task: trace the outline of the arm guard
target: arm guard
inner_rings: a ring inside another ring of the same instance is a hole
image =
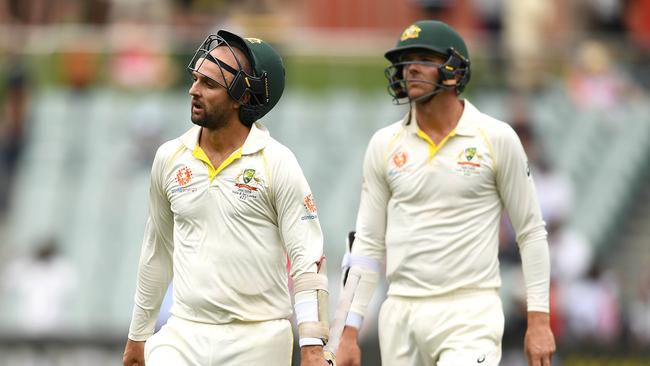
[[[343,284],[344,287],[351,272],[355,272],[359,278],[353,297],[352,301],[345,324],[359,329],[360,328],[368,306],[373,296],[379,280],[379,275],[382,266],[380,262],[372,258],[365,256],[353,255],[351,254],[356,232],[352,231],[348,234],[347,243],[347,250],[342,262]]]
[[[316,298],[316,316],[314,317],[309,307],[301,308],[296,303],[296,310],[298,321],[298,330],[300,339],[320,339],[323,345],[327,344],[329,331],[328,318],[328,281],[326,273],[326,262],[323,256],[318,264],[318,273],[308,272],[294,278],[294,296],[296,297],[301,293],[309,293],[315,290]],[[301,322],[300,319],[308,319]]]

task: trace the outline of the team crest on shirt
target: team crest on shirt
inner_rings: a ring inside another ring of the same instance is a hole
[[[260,188],[263,186],[264,182],[258,175],[255,169],[250,168],[246,168],[236,175],[235,180],[234,188],[232,191],[239,199],[245,201],[248,199],[254,199],[258,198]]]
[[[482,166],[480,162],[483,158],[482,154],[479,153],[476,147],[467,147],[460,152],[457,156],[457,162],[456,171],[466,176],[471,176],[480,174],[479,168]]]
[[[474,147],[470,147],[465,149],[465,156],[467,160],[467,161],[471,161],[474,157],[476,154],[476,148]]]
[[[245,169],[243,172],[243,181],[246,185],[247,184],[252,180],[255,178],[255,170],[253,169]]]
[[[306,215],[302,216],[300,220],[313,220],[317,218],[317,210],[313,197],[314,196],[310,193],[304,197],[303,201],[303,205],[306,211]]]

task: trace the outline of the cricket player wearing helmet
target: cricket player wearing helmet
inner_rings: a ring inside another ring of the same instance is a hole
[[[357,334],[384,262],[388,286],[387,297],[379,313],[379,336],[382,364],[392,366],[420,366],[497,365],[500,361],[504,318],[498,290],[501,283],[497,258],[499,222],[503,208],[507,210],[517,234],[527,292],[528,327],[524,343],[530,366],[549,365],[555,346],[549,323],[549,253],[546,232],[524,150],[517,135],[509,125],[482,113],[467,100],[458,97],[470,80],[470,56],[463,38],[446,23],[429,20],[414,23],[404,30],[395,47],[384,54],[391,64],[386,70],[390,93],[396,103],[410,103],[411,109],[403,119],[376,132],[369,143],[365,157],[363,171],[364,181],[357,220],[355,241],[344,260],[344,269],[361,274],[338,349],[337,360],[339,366],[360,365],[360,355]]]
[[[162,145],[157,151],[151,172],[150,205],[139,265],[134,309],[123,360],[124,366],[188,366],[192,365],[233,366],[248,365],[287,366],[291,364],[293,337],[290,321],[293,312],[285,260],[290,259],[302,366],[327,366],[322,350],[328,336],[327,313],[327,281],[322,253],[323,239],[316,208],[309,186],[293,153],[270,136],[268,131],[258,120],[271,110],[279,100],[284,89],[285,73],[282,59],[270,45],[260,39],[246,38],[221,30],[215,35],[209,35],[197,50],[188,67],[193,80],[189,93],[191,97],[191,119],[195,126],[178,138]],[[154,326],[165,291],[171,280],[173,284],[172,316],[160,331],[154,335]]]

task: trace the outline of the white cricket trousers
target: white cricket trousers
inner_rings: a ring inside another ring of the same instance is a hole
[[[382,365],[393,366],[497,366],[501,357],[501,347],[504,325],[504,318],[501,301],[496,289],[476,290],[459,290],[440,296],[420,298],[389,296],[382,305],[379,316],[379,336]]]
[[[218,324],[209,324],[193,322],[172,316],[161,330],[148,339],[145,344],[145,362],[147,366],[230,366],[253,365],[276,366],[290,366],[291,362],[293,342],[293,335],[290,320],[276,320],[261,322]]]

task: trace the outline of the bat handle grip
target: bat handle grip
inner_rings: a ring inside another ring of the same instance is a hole
[[[324,351],[324,355],[325,359],[328,363],[328,365],[332,366],[336,366],[336,362],[335,355],[330,351]]]

